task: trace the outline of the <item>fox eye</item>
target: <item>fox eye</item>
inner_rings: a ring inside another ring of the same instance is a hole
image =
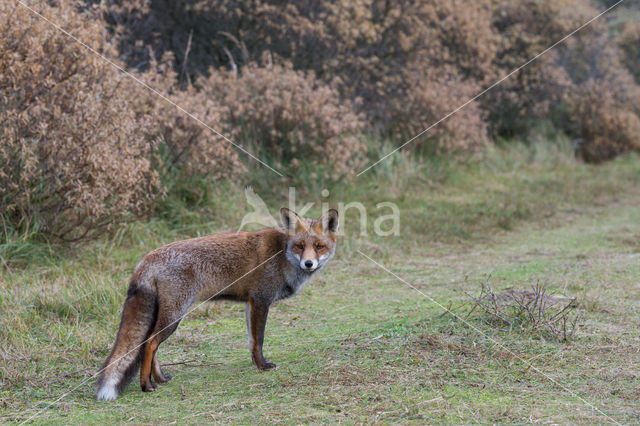
[[[317,243],[319,244],[316,244],[316,249],[319,250],[324,249],[325,247],[325,245],[321,243]]]
[[[300,250],[304,250],[304,245],[303,243],[299,243],[295,245],[296,248]]]

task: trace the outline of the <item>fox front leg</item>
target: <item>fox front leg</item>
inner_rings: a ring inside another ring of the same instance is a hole
[[[265,359],[262,352],[266,322],[269,308],[269,304],[254,297],[250,297],[246,305],[245,309],[248,332],[249,349],[252,357],[252,361],[257,368],[261,370],[268,370],[276,368],[276,364],[272,363]]]

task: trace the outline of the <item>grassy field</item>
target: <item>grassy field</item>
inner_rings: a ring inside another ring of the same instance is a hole
[[[65,248],[14,242],[4,252],[0,290],[0,423],[203,423],[212,421],[236,423],[370,422],[525,423],[635,423],[640,421],[640,334],[640,160],[634,155],[599,166],[583,165],[559,148],[517,148],[491,150],[481,158],[464,164],[441,161],[416,162],[400,155],[379,170],[349,184],[330,186],[330,202],[360,200],[374,213],[376,202],[393,201],[401,208],[401,236],[395,237],[357,236],[354,212],[347,215],[339,253],[322,275],[307,285],[298,296],[273,306],[267,326],[265,355],[279,365],[277,371],[259,372],[251,364],[246,344],[243,306],[224,302],[208,303],[191,313],[171,338],[160,347],[159,358],[174,379],[151,394],[139,392],[136,379],[120,399],[110,403],[96,402],[94,375],[112,346],[129,277],[140,256],[157,246],[179,238],[236,228],[244,212],[241,186],[226,186],[208,197],[214,200],[167,218],[129,225],[115,234],[80,247]],[[579,318],[577,331],[567,343],[532,327],[505,328],[473,308],[467,293],[478,294],[481,283],[488,283],[497,291],[509,288],[527,289],[539,282],[556,294],[577,298],[568,315]],[[274,209],[285,203],[286,187],[272,189],[267,198]],[[301,201],[320,201],[316,187],[300,188]]]

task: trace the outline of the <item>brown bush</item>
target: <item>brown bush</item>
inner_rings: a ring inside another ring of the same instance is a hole
[[[579,151],[583,158],[590,162],[601,162],[612,158],[619,154],[640,148],[640,88],[623,63],[627,59],[611,38],[607,27],[602,23],[594,25],[589,30],[568,40],[565,49],[561,51],[561,62],[572,84],[566,92],[565,97],[568,108],[568,124],[566,130],[571,133],[576,133],[580,140]]]
[[[346,6],[336,7],[332,10],[335,23],[332,28],[335,35],[332,42],[338,51],[337,60],[328,60],[329,68],[325,71],[329,74],[337,73],[343,83],[343,92],[362,97],[367,108],[366,113],[371,123],[385,134],[393,136],[399,143],[425,129],[481,91],[481,82],[490,77],[496,39],[490,27],[490,10],[488,2],[457,1],[452,4],[445,2],[402,1],[383,4],[377,2],[365,3],[370,9],[370,15],[366,15],[352,3],[353,11],[345,16],[371,16],[370,21],[361,23],[362,31],[369,28],[370,34],[369,47],[365,49],[359,45],[358,35],[348,30],[352,24],[344,19]],[[486,140],[486,124],[478,103],[474,102],[429,131],[422,139],[434,141],[438,150],[453,151],[478,149]]]
[[[74,240],[95,235],[127,217],[139,216],[149,210],[158,196],[164,192],[153,165],[162,167],[157,149],[162,142],[183,153],[170,158],[220,175],[222,171],[234,168],[238,160],[226,141],[215,143],[180,116],[178,111],[153,95],[47,23],[20,6],[3,2],[0,6],[0,155],[0,211],[13,227],[20,229],[30,228],[66,240]],[[71,1],[60,1],[53,8],[43,1],[38,7],[43,14],[95,49],[111,57],[117,56],[115,50],[110,46],[103,22],[77,10]],[[159,80],[159,74],[154,71],[145,77]],[[178,94],[178,101],[185,103],[187,94]],[[197,161],[184,161],[189,156]]]
[[[185,0],[124,0],[100,2],[99,10],[106,22],[96,16],[98,8],[75,9],[70,0],[56,2],[40,1],[37,8],[86,43],[113,58],[117,56],[163,94],[222,133],[301,173],[304,164],[319,163],[329,176],[340,177],[362,164],[365,149],[358,135],[363,131],[388,135],[400,142],[418,133],[598,13],[589,0],[480,0],[433,1],[421,0],[293,1]],[[243,166],[230,144],[157,96],[147,91],[23,8],[0,4],[0,208],[13,225],[38,224],[45,232],[70,240],[104,228],[126,217],[144,214],[163,191],[158,177],[182,178],[202,174],[219,180],[243,171]],[[599,19],[424,135],[439,151],[470,151],[482,148],[489,132],[492,136],[522,137],[540,120],[550,121],[560,130],[581,139],[580,149],[585,159],[597,162],[638,147],[639,96],[638,75],[638,22],[626,22],[614,44],[606,19]]]
[[[493,24],[500,38],[499,48],[494,63],[497,73],[502,76],[519,67],[598,13],[588,2],[581,0],[528,0],[522,1],[494,0]],[[566,44],[561,44],[525,67],[493,89],[483,98],[482,103],[488,114],[492,135],[504,137],[524,137],[531,126],[537,121],[548,118],[551,112],[550,107],[561,102],[568,91],[574,90],[574,84],[563,64],[563,56],[568,50]],[[587,31],[578,33],[573,37],[586,37],[601,23],[595,21]],[[602,32],[601,26],[596,30]]]
[[[325,166],[325,170],[334,178],[350,174],[361,165],[365,148],[358,136],[363,127],[363,119],[354,111],[350,102],[341,100],[334,89],[318,80],[312,72],[308,73],[277,65],[261,67],[252,64],[241,69],[241,73],[211,71],[211,77],[197,81],[198,91],[195,95],[196,102],[215,98],[223,106],[220,112],[220,121],[225,132],[237,140],[248,144],[276,159],[281,166],[292,167],[294,172],[305,161]]]
[[[405,80],[411,89],[402,97],[392,98],[390,102],[394,111],[394,124],[397,130],[396,134],[405,138],[411,137],[420,133],[436,122],[452,112],[469,99],[482,90],[479,84],[463,80],[455,71],[443,72],[440,77],[431,77],[432,73],[428,72],[429,78],[425,78],[424,74],[407,70]],[[435,148],[435,152],[448,152],[475,151],[481,148],[487,141],[487,127],[483,112],[477,103],[473,102],[425,133],[424,138],[431,141],[431,147]]]
[[[2,94],[0,110],[0,132],[2,139],[0,154],[1,209],[18,226],[31,222],[43,231],[65,239],[77,239],[105,228],[128,213],[138,214],[144,212],[160,192],[157,176],[151,168],[150,153],[155,147],[145,134],[149,130],[150,120],[147,115],[138,115],[127,107],[127,98],[136,91],[129,80],[122,77],[50,25],[23,8],[12,3],[3,3],[0,7],[2,17],[0,35],[0,90]],[[77,14],[71,2],[61,0],[55,8],[40,4],[41,12],[102,52],[113,55],[113,51],[105,41],[105,30],[100,22]]]
[[[316,77],[321,68],[295,72],[288,63],[298,64],[297,58],[320,51],[319,38],[323,22],[312,22],[305,13],[311,13],[305,2],[295,2],[285,7],[277,6],[274,2],[200,1],[179,2],[140,0],[130,0],[109,4],[106,17],[118,39],[124,59],[131,65],[141,65],[139,69],[153,69],[154,59],[169,52],[175,55],[174,74],[188,92],[175,94],[197,110],[209,115],[220,131],[240,143],[254,147],[268,157],[275,158],[283,168],[296,167],[303,159],[323,163],[327,172],[339,176],[350,172],[362,162],[363,145],[356,136],[363,127],[363,119],[354,111],[358,103],[357,97],[341,98],[339,85]],[[198,104],[209,106],[199,109]]]
[[[585,160],[592,162],[604,161],[622,153],[638,148],[639,99],[638,93],[640,89],[623,65],[624,60],[629,61],[630,54],[625,56],[612,40],[605,19],[594,22],[527,66],[490,93],[483,103],[489,112],[489,118],[494,134],[513,137],[525,134],[535,121],[549,120],[560,130],[580,139],[579,150]],[[501,37],[501,50],[496,57],[496,65],[505,72],[522,64],[595,16],[599,13],[590,3],[582,0],[543,1],[532,0],[521,2],[501,1],[497,3],[495,25]],[[633,45],[634,34],[631,29],[620,42],[621,46]]]
[[[634,76],[637,83],[640,83],[640,22],[629,22],[625,23],[624,27],[618,39],[618,43],[624,54],[624,63],[628,69]]]
[[[372,127],[394,137],[399,143],[421,131],[466,101],[481,90],[481,82],[489,78],[497,39],[491,28],[489,1],[428,2],[414,1],[385,2],[365,1],[320,2],[325,9],[324,45],[318,53],[324,76],[340,76],[342,93],[349,97],[361,97],[366,108],[365,112]],[[482,113],[476,103],[472,104],[427,133],[423,139],[436,140],[438,148],[448,151],[474,149],[486,141],[486,131]],[[300,49],[303,54],[311,49]]]
[[[575,93],[570,96],[571,113],[575,120],[582,140],[579,146],[580,151],[585,160],[592,162],[601,162],[612,158],[619,154],[640,149],[640,120],[638,108],[640,108],[640,89],[633,87],[626,74],[614,79],[600,81],[589,80]]]
[[[188,115],[172,104],[151,93],[129,102],[135,111],[143,111],[152,117],[153,127],[150,136],[154,138],[162,148],[166,148],[158,160],[157,166],[161,173],[170,173],[177,170],[180,176],[172,176],[173,180],[201,176],[217,180],[234,177],[246,170],[231,143],[219,135],[232,136],[223,122],[225,109],[221,104],[218,95],[206,96],[190,86],[180,90],[175,87],[177,75],[171,66],[173,59],[170,54],[166,54],[157,62],[151,54],[150,67],[142,76],[146,83],[155,89],[159,90],[174,103],[193,116]],[[196,117],[218,133],[207,128],[192,117]]]
[[[313,71],[319,79],[338,89],[342,99],[354,101],[360,99],[369,132],[380,132],[401,142],[421,131],[459,106],[487,86],[538,54],[597,14],[596,4],[586,0],[528,0],[515,2],[506,0],[454,1],[403,0],[391,2],[369,0],[347,1],[292,1],[283,6],[281,2],[262,0],[248,3],[234,0],[172,2],[168,0],[124,0],[110,7],[107,14],[121,44],[122,53],[132,65],[149,63],[149,57],[135,41],[152,46],[157,54],[167,51],[174,52],[178,59],[175,64],[183,83],[214,68],[240,69],[268,54],[277,64],[290,63],[295,70]],[[551,121],[561,132],[574,133],[578,117],[567,116],[567,100],[586,80],[603,81],[620,65],[620,50],[612,44],[606,19],[599,19],[529,65],[427,133],[422,139],[429,139],[441,150],[457,151],[480,149],[487,139],[487,127],[493,137],[523,137],[541,121]],[[634,24],[629,22],[618,44],[626,53],[625,64],[633,71],[638,62],[634,53],[638,44]],[[184,54],[191,38],[189,55]]]
[[[320,80],[337,89],[342,99],[361,106],[371,130],[403,137],[440,119],[452,105],[466,101],[461,97],[481,87],[480,83],[492,75],[492,63],[498,39],[492,29],[490,1],[459,0],[453,3],[406,0],[394,2],[362,1],[293,1],[284,6],[274,1],[241,2],[232,0],[173,2],[166,0],[126,0],[111,6],[106,14],[121,42],[121,50],[130,65],[149,64],[149,54],[134,42],[141,39],[159,55],[166,51],[175,52],[177,59],[175,66],[181,73],[186,70],[183,82],[201,73],[206,75],[212,70],[208,67],[238,69],[253,63],[261,63],[264,54],[270,56],[275,64],[291,64],[295,70],[313,71]],[[449,120],[448,124],[434,129],[428,136],[436,138],[444,149],[474,148],[486,140],[484,119],[478,107],[472,105]],[[191,42],[188,59],[185,54],[189,38]]]

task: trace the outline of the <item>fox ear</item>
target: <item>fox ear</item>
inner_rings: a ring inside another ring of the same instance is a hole
[[[322,215],[319,221],[322,225],[324,233],[331,234],[335,234],[338,230],[339,224],[339,220],[338,211],[335,209],[330,209]]]
[[[291,210],[283,206],[280,210],[282,224],[289,232],[294,233],[300,232],[306,228],[298,214]]]

